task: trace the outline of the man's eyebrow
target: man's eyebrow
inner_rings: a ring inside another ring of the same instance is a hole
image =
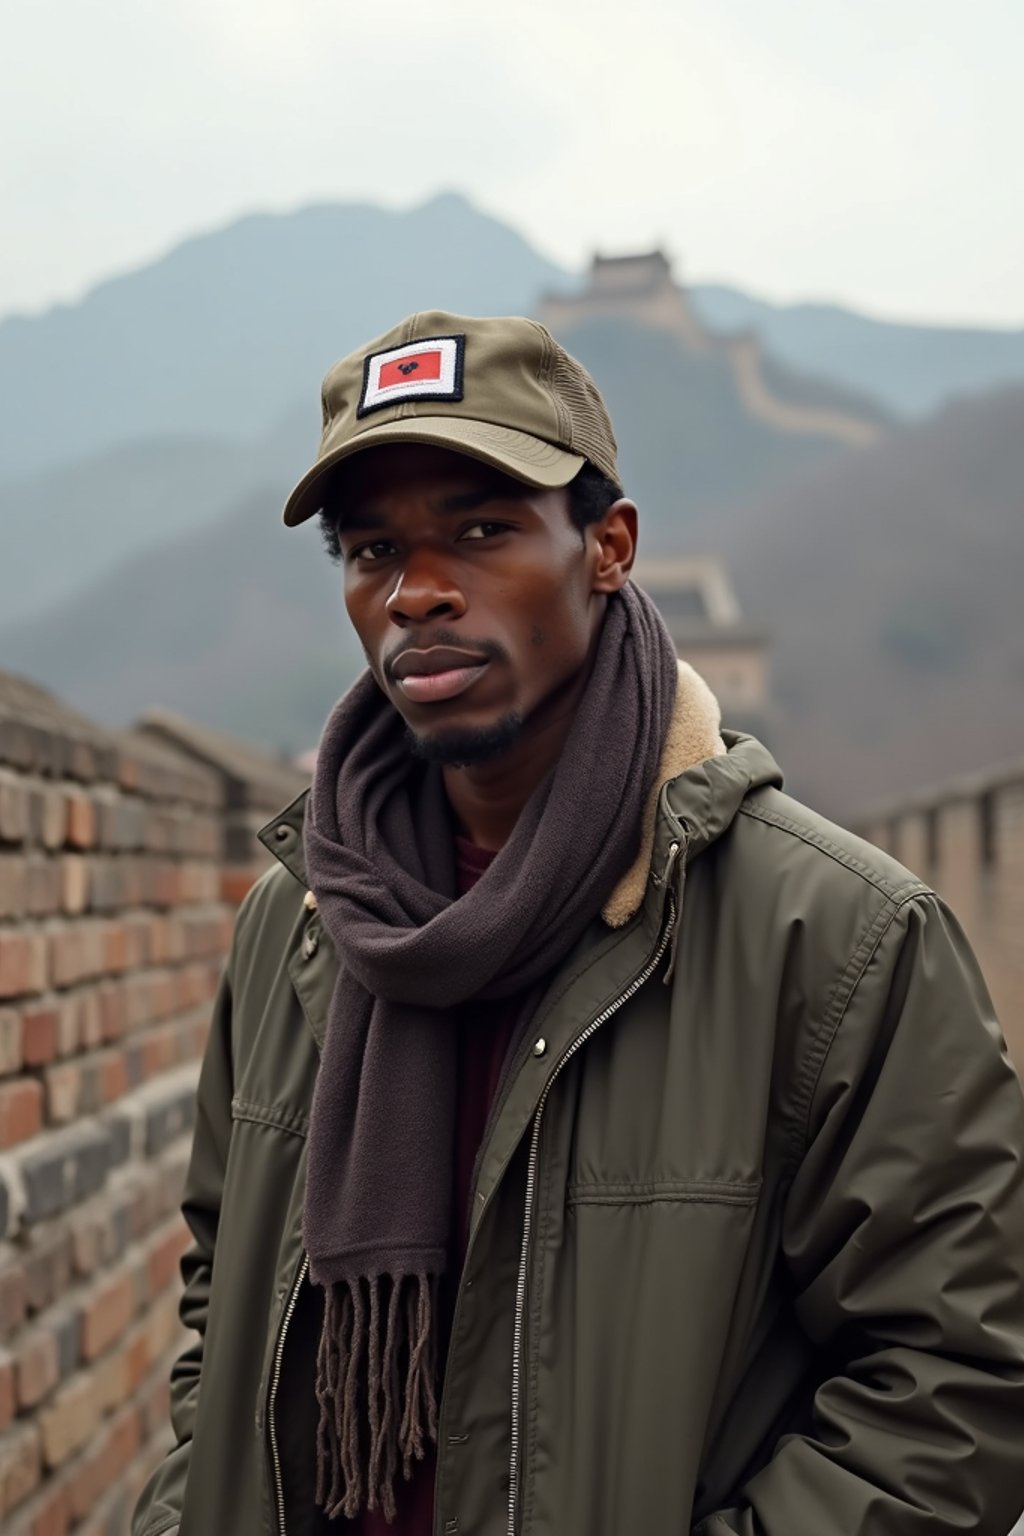
[[[378,513],[367,507],[342,504],[334,509],[333,520],[336,532],[349,531],[354,528],[361,530],[378,531],[386,528],[386,520]]]
[[[516,500],[526,497],[530,487],[511,480],[447,496],[442,499],[438,507],[441,512],[452,513],[472,511],[495,500]]]
[[[512,501],[528,496],[530,487],[509,479],[508,483],[498,483],[444,496],[438,503],[437,509],[440,513],[452,515],[474,511],[495,500]],[[340,505],[335,513],[334,520],[336,531],[364,530],[379,531],[388,528],[388,520],[370,505],[356,504]]]

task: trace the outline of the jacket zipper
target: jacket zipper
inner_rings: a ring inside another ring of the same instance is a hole
[[[309,1271],[310,1261],[306,1253],[291,1292],[282,1320],[274,1355],[268,1403],[268,1427],[274,1480],[279,1536],[287,1536],[286,1528],[283,1481],[276,1427],[276,1399],[281,1375],[286,1336],[297,1305],[299,1293]]]
[[[573,1041],[559,1061],[548,1080],[535,1111],[528,1162],[522,1242],[518,1269],[513,1340],[511,1440],[507,1536],[516,1536],[520,1465],[522,1357],[528,1260],[531,1239],[540,1136],[545,1105],[552,1086],[566,1064],[578,1051],[640,988],[653,974],[664,955],[674,932],[677,916],[675,899],[670,888],[667,893],[669,916],[654,952],[642,970],[619,997],[611,1004]],[[668,886],[681,846],[672,843],[662,884]]]

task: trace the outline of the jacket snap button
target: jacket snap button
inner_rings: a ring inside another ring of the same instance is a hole
[[[289,838],[290,834],[290,828],[286,825],[279,825],[275,831],[275,837],[278,842],[282,842]]]
[[[540,1058],[546,1053],[547,1047],[547,1043],[545,1038],[541,1037],[534,1043],[533,1050],[534,1056]]]
[[[303,955],[307,960],[312,958],[316,953],[318,946],[318,936],[314,930],[310,930],[306,932],[303,943]]]

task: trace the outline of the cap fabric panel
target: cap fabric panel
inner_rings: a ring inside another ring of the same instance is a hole
[[[587,459],[617,484],[616,443],[607,412],[591,376],[535,321],[521,317],[465,317],[439,310],[415,314],[334,365],[325,376],[322,392],[323,427],[316,465],[303,476],[286,503],[285,522],[292,527],[317,512],[323,472],[353,453],[384,442],[417,441],[446,446],[497,466],[527,483],[547,487],[566,484]],[[388,363],[386,356],[414,342],[429,353],[431,344],[455,338],[460,340],[461,388],[458,398],[430,390],[426,382],[434,357],[419,359],[423,373],[404,379],[399,360]],[[377,381],[372,409],[360,416],[369,378]],[[386,379],[386,395],[378,386]]]

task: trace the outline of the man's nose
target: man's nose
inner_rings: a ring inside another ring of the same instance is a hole
[[[465,597],[453,576],[449,563],[435,555],[422,552],[410,556],[403,567],[385,605],[390,619],[401,628],[439,620],[451,620],[462,616],[466,609]]]

